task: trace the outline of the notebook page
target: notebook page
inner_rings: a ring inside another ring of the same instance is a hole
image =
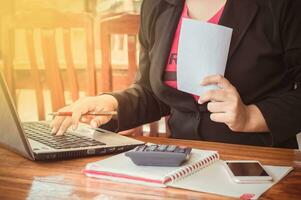
[[[292,170],[292,167],[268,166],[264,166],[265,170],[273,177],[273,182],[256,184],[240,184],[233,182],[227,172],[223,161],[219,160],[214,163],[208,167],[203,169],[192,175],[178,181],[172,183],[168,183],[167,185],[173,187],[202,192],[217,194],[227,196],[238,198],[245,194],[250,194],[253,196],[252,199],[257,199],[263,193],[271,187],[280,180]]]
[[[138,166],[134,164],[131,160],[122,153],[97,162],[91,163],[87,165],[85,170],[98,172],[102,172],[101,174],[93,173],[85,173],[86,175],[98,178],[103,178],[111,180],[135,183],[142,184],[153,185],[155,184],[162,185],[167,175],[177,171],[180,168],[188,166],[206,158],[216,153],[216,151],[208,151],[193,149],[191,155],[191,157],[188,162],[183,165],[179,167],[165,167],[143,166]]]

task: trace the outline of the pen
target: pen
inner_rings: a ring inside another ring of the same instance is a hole
[[[100,111],[96,112],[89,112],[81,115],[84,116],[102,116],[113,115],[117,115],[117,112],[115,111]],[[54,113],[49,113],[49,115],[56,116],[72,116],[73,113],[71,112],[52,112]]]

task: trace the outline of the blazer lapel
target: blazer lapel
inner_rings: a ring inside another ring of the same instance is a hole
[[[227,27],[233,28],[233,33],[230,46],[229,55],[229,60],[239,45],[240,42],[248,29],[248,28],[256,15],[258,8],[257,4],[253,1],[247,0],[228,0],[225,6],[223,13],[219,22],[220,25],[223,25]]]
[[[151,85],[154,92],[162,101],[167,103],[173,107],[177,107],[178,110],[186,111],[192,111],[192,112],[196,110],[196,104],[193,98],[190,94],[182,92],[176,89],[170,87],[164,84],[163,79],[163,75],[166,65],[167,61],[170,51],[174,36],[178,23],[180,17],[184,6],[184,1],[180,0],[166,0],[170,5],[159,17],[156,23],[156,28],[155,33],[156,37],[154,45],[151,50],[150,55],[152,60],[151,65],[150,75],[152,80]],[[178,104],[180,100],[181,104]]]

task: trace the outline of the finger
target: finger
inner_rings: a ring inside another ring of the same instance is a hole
[[[224,89],[231,88],[232,86],[232,85],[224,76],[220,75],[210,75],[212,76],[208,76],[204,78],[201,84],[201,85],[205,86],[209,85],[216,84],[220,87]]]
[[[102,125],[108,122],[111,118],[111,117],[102,116],[100,117],[96,117],[93,119],[92,119],[90,123],[91,127],[96,128],[97,128]]]
[[[60,128],[61,125],[66,118],[65,116],[59,116],[55,117],[53,121],[52,121],[50,125],[52,129],[51,132],[53,134],[57,133],[57,132]]]
[[[80,122],[87,123],[85,124],[90,124],[91,120],[95,118],[92,116],[83,116],[80,118]]]
[[[71,119],[72,126],[73,130],[76,130],[78,126],[78,124],[83,114],[87,113],[90,110],[86,107],[79,107],[81,106],[78,107],[73,109],[73,113]]]
[[[67,117],[64,121],[60,127],[60,128],[56,135],[59,136],[64,135],[64,134],[71,125],[72,124],[72,120],[71,117]]]
[[[52,128],[52,129],[51,133],[53,134],[57,133],[57,132],[60,128],[61,125],[66,118],[66,116],[56,116],[53,120],[50,125]],[[71,110],[71,106],[67,106],[65,107],[64,107],[58,110],[58,112],[69,112]]]
[[[133,131],[131,130],[126,130],[128,131],[122,131],[117,133],[124,136],[129,136],[133,135]]]
[[[215,122],[222,123],[228,123],[228,119],[227,114],[223,113],[213,113],[211,114],[210,115],[210,119]]]
[[[225,113],[227,109],[227,103],[223,102],[209,102],[207,105],[207,109],[212,113]]]
[[[207,91],[204,95],[199,97],[198,103],[200,104],[204,104],[203,103],[211,101],[222,102],[226,101],[228,96],[227,92],[224,90],[211,90]]]

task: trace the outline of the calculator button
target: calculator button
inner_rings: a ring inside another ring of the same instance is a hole
[[[174,150],[178,147],[175,145],[169,145],[166,150],[166,151],[171,152],[176,151]]]
[[[159,145],[157,149],[157,151],[165,151],[165,149],[166,149],[168,145]]]
[[[157,147],[157,145],[152,145],[150,146],[145,150],[150,151],[155,151]]]
[[[135,150],[136,151],[142,151],[148,146],[144,145],[140,145],[142,146],[138,146]]]
[[[186,150],[182,148],[178,148],[174,151],[180,153],[184,153],[185,151]]]

